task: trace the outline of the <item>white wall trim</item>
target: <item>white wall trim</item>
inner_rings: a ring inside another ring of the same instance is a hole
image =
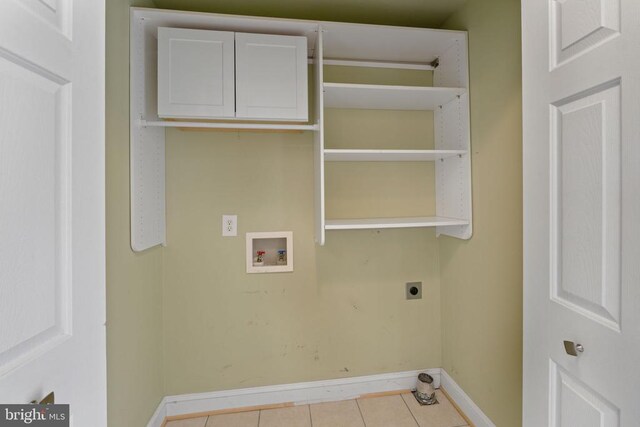
[[[450,397],[462,411],[471,421],[476,427],[495,427],[495,425],[482,411],[463,390],[444,369],[441,369],[440,381],[440,385],[447,393]]]
[[[291,402],[295,405],[301,405],[321,402],[354,399],[364,394],[415,388],[417,376],[420,372],[428,372],[439,384],[440,376],[440,368],[347,378],[269,386],[185,395],[169,396],[165,398],[166,416],[170,416],[250,406],[259,406]]]
[[[146,427],[161,427],[165,417],[207,412],[226,409],[277,404],[291,402],[295,405],[301,405],[322,402],[354,399],[366,394],[416,388],[417,375],[421,372],[426,372],[433,376],[436,387],[443,387],[451,398],[472,422],[478,427],[496,427],[491,421],[447,373],[439,368],[364,376],[308,382],[191,394],[176,395],[164,397]]]
[[[276,404],[292,402],[296,405],[353,399],[366,394],[416,388],[417,375],[421,372],[426,372],[433,376],[435,385],[440,384],[440,368],[436,368],[365,376],[260,387],[170,396],[165,397],[149,422],[146,427],[160,427],[164,417],[214,411],[225,409]]]
[[[160,400],[160,402],[158,406],[149,421],[146,427],[162,427],[164,420],[166,416],[166,397]]]

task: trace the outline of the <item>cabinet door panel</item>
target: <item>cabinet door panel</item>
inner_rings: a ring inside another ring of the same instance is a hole
[[[158,116],[165,117],[205,118],[230,117],[235,116],[234,81],[234,32],[226,32],[169,28],[160,27],[158,31]]]
[[[236,116],[240,118],[255,119],[308,120],[307,54],[307,41],[305,37],[236,33]]]

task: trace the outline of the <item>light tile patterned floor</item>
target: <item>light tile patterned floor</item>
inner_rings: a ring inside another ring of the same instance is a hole
[[[467,423],[443,393],[436,391],[439,404],[430,406],[420,406],[411,394],[405,394],[299,406],[229,414],[216,415],[168,422],[165,427],[467,427]]]

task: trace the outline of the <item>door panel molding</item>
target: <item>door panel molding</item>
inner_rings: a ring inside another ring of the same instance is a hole
[[[550,147],[550,270],[551,300],[615,330],[620,332],[621,306],[621,97],[620,78],[581,92],[568,98],[551,104],[550,109],[551,132]]]
[[[5,330],[0,337],[0,377],[59,345],[71,336],[71,220],[70,216],[71,194],[71,134],[70,130],[71,100],[71,84],[62,77],[5,50],[0,50],[0,104],[4,113],[0,118],[0,128],[4,130],[0,147],[0,191],[4,200],[0,207],[2,246],[0,250],[0,281],[4,284],[0,290],[0,324],[17,324],[21,326]],[[35,209],[30,206],[35,199],[39,206]],[[25,228],[33,233],[24,233]]]
[[[551,0],[550,13],[550,38],[551,42],[550,71],[561,66],[577,57],[587,53],[620,35],[620,0]]]
[[[617,407],[559,365],[554,360],[549,359],[550,408],[549,427],[620,427],[620,411]]]

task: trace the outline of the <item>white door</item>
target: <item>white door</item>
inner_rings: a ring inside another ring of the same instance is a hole
[[[524,228],[524,380],[523,423],[524,427],[604,427],[640,425],[640,0],[523,0],[522,5],[523,36]]]
[[[308,121],[308,82],[307,37],[236,33],[235,37],[236,49],[236,117],[248,119],[264,119]]]
[[[159,117],[178,118],[218,118],[235,117],[234,83],[234,32],[229,32],[159,27],[158,32],[158,113]]]
[[[105,343],[104,82],[105,5],[103,0],[1,0],[0,5],[0,403],[28,403],[55,391],[56,403],[70,403],[72,426],[106,426]]]

